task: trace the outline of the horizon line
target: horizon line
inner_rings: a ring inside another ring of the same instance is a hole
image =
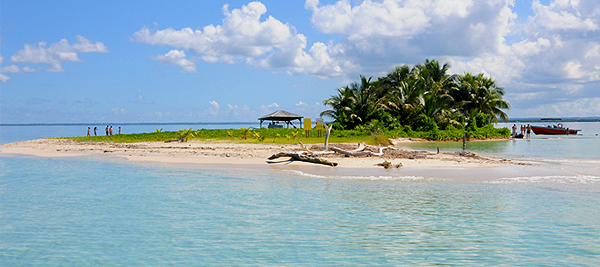
[[[92,123],[84,122],[75,122],[71,123],[67,122],[41,123],[37,122],[29,123],[0,123],[0,126],[57,126],[80,125],[105,125],[103,124],[112,125],[182,125],[186,124],[193,125],[209,125],[214,124],[218,125],[239,124],[246,124],[259,123],[258,121],[254,122],[248,121],[241,121],[239,122],[122,122],[118,123],[96,122]],[[587,116],[583,117],[579,116],[574,116],[572,117],[563,117],[562,120],[566,120],[588,122],[593,122],[600,121],[600,116]],[[524,121],[524,122],[539,121],[544,117],[523,117],[521,118],[509,118],[507,122]]]

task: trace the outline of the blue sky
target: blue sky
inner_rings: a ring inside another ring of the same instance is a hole
[[[451,63],[451,73],[483,73],[494,78],[507,92],[505,97],[514,107],[507,112],[511,117],[556,116],[600,116],[600,6],[597,0],[557,1],[396,0],[368,1],[333,0],[281,1],[14,1],[1,0],[0,93],[0,123],[138,122],[231,122],[254,121],[260,116],[281,109],[314,118],[324,109],[321,103],[339,88],[359,79],[359,75],[378,77],[403,64],[415,65],[430,59]]]

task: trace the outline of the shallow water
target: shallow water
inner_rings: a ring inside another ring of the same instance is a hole
[[[600,160],[600,136],[595,135],[600,132],[600,122],[573,122],[568,124],[573,128],[582,129],[581,135],[563,135],[559,136],[539,135],[531,134],[531,139],[520,139],[496,141],[477,141],[467,142],[467,150],[480,154],[514,158],[538,158],[557,159]],[[399,146],[430,151],[436,151],[439,146],[440,151],[449,152],[454,152],[462,150],[462,142],[415,142],[411,143],[404,143]],[[512,123],[500,124],[496,127],[511,127]]]
[[[1,158],[0,199],[2,206],[0,220],[0,261],[5,266],[42,265],[150,265],[154,266],[177,265],[431,265],[439,264],[465,266],[566,265],[595,266],[600,262],[600,182],[509,179],[487,183],[428,180],[328,179],[266,171],[236,171],[152,166],[90,159],[46,159],[26,158]]]
[[[600,177],[592,175],[554,176],[529,176],[481,182],[431,179],[408,175],[400,177],[376,176],[308,176],[300,173],[277,170],[241,170],[160,164],[144,164],[104,158],[45,158],[0,156],[0,266],[54,265],[65,266],[98,265],[107,266],[234,265],[411,265],[488,266],[600,266]],[[51,128],[18,128],[2,129],[1,142],[29,136],[52,132]],[[489,147],[481,147],[484,153],[508,155],[517,149],[496,151]],[[557,158],[568,168],[594,159],[582,159],[572,162]],[[509,146],[520,146],[527,143],[508,141]],[[538,160],[556,161],[558,159],[538,156]]]

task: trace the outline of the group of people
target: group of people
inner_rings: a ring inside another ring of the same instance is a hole
[[[105,129],[106,136],[113,135],[113,126],[110,126],[109,128],[108,124]],[[87,136],[91,136],[91,127],[88,127],[87,134]],[[95,137],[96,135],[97,137],[97,127],[94,127],[93,132]],[[118,127],[118,134],[121,134],[121,127]]]
[[[517,128],[516,124],[513,124],[512,129],[511,137],[514,138],[521,138],[525,137],[526,138],[530,138],[530,135],[532,130],[530,124],[524,125],[520,125],[520,134],[517,134]]]

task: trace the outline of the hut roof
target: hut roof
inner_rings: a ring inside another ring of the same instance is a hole
[[[277,111],[259,118],[259,120],[263,121],[266,120],[271,120],[288,121],[292,120],[301,119],[304,117],[299,115],[297,115],[283,110],[279,110]]]

